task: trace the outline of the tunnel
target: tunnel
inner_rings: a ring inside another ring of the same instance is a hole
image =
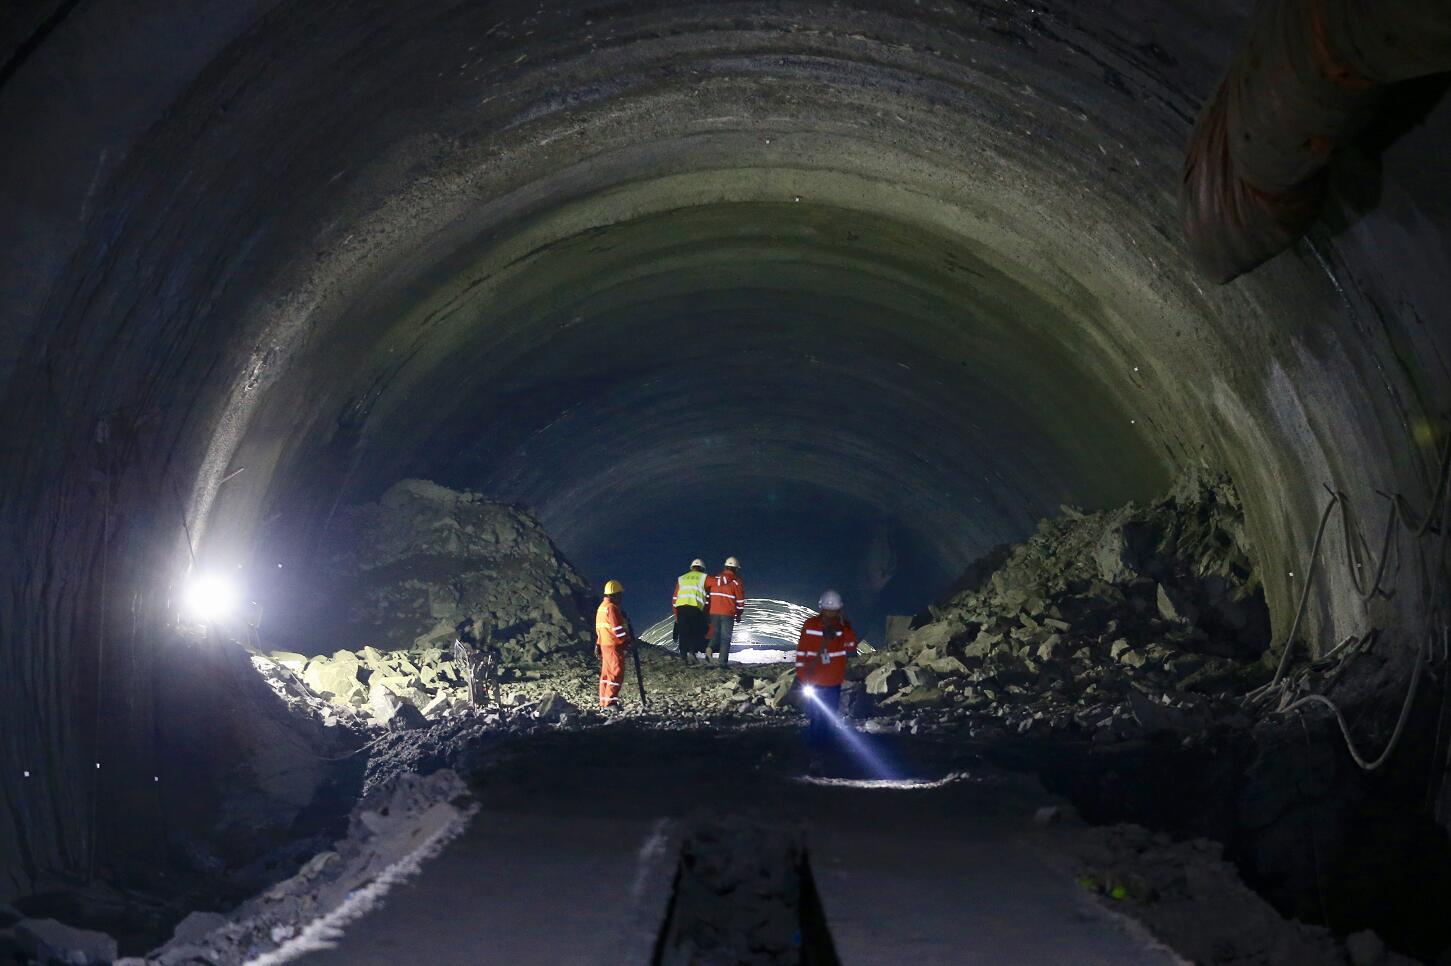
[[[1358,692],[1376,713],[1353,724],[1388,734],[1410,677],[1425,674],[1406,744],[1376,775],[1420,806],[1421,853],[1440,856],[1451,817],[1438,697],[1446,674],[1445,460],[1451,379],[1445,280],[1451,265],[1451,123],[1437,66],[1399,76],[1364,138],[1347,132],[1305,231],[1228,282],[1205,273],[1191,252],[1180,207],[1191,137],[1267,8],[1321,5],[1171,0],[737,2],[369,0],[103,4],[82,0],[34,0],[0,16],[0,116],[5,223],[0,368],[4,557],[0,721],[0,900],[106,883],[166,893],[176,827],[203,841],[227,798],[218,762],[291,740],[238,698],[253,670],[220,635],[177,643],[175,609],[189,578],[222,573],[240,585],[268,647],[323,655],[342,615],[319,574],[336,521],[412,479],[526,508],[591,587],[619,578],[638,627],[670,616],[670,582],[695,557],[740,556],[749,594],[814,607],[823,587],[839,588],[863,638],[883,643],[893,614],[927,624],[973,562],[1043,532],[1040,521],[1150,504],[1187,473],[1231,480],[1268,622],[1264,674],[1374,638],[1375,665]],[[1129,796],[1064,780],[1081,810],[1119,819]],[[1406,925],[1399,948],[1429,959],[1437,939]],[[1327,755],[1346,755],[1323,708],[1314,720]],[[1375,550],[1403,527],[1409,535],[1392,568]]]

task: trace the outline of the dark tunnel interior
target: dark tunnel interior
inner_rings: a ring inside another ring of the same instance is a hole
[[[364,317],[385,320],[368,366],[345,370],[340,407],[366,407],[368,428],[353,445],[351,472],[325,487],[368,499],[402,476],[427,478],[532,506],[572,560],[599,581],[612,574],[641,587],[699,554],[750,559],[754,593],[809,602],[824,582],[851,590],[855,612],[876,627],[886,612],[916,612],[980,553],[1029,531],[1036,519],[1064,502],[1097,506],[1153,494],[1166,481],[1162,461],[1135,431],[1131,413],[1134,372],[1087,371],[1058,340],[1068,324],[1057,310],[942,238],[819,204],[698,205],[604,227],[508,259],[518,281],[496,283],[501,303],[477,291],[497,250],[462,255],[423,275],[450,279],[420,307],[371,297]],[[353,345],[370,323],[352,318],[337,338]],[[326,360],[350,349],[322,343],[313,351]],[[668,611],[668,586],[659,593],[651,620]],[[419,279],[397,298],[418,301]],[[283,515],[278,532],[302,530]],[[304,475],[320,462],[300,455]]]
[[[373,772],[283,716],[252,670],[267,649],[327,656],[343,604],[331,585],[335,531],[411,478],[525,509],[590,591],[619,578],[638,628],[669,616],[671,582],[693,558],[740,557],[749,595],[814,607],[824,587],[839,589],[861,637],[884,648],[892,614],[941,623],[949,589],[983,555],[1099,511],[1151,506],[1185,477],[1231,480],[1246,553],[1272,629],[1258,684],[1281,662],[1330,661],[1349,638],[1375,653],[1353,673],[1357,727],[1410,747],[1370,778],[1348,765],[1333,718],[1315,711],[1314,751],[1338,763],[1310,814],[1330,840],[1375,811],[1425,799],[1400,846],[1443,856],[1451,802],[1441,730],[1447,620],[1444,487],[1451,372],[1445,280],[1451,265],[1451,113],[1443,97],[1451,30],[1434,5],[1399,0],[1374,15],[1337,1],[1325,16],[1373,48],[1357,17],[1402,18],[1378,34],[1406,66],[1374,76],[1382,123],[1363,102],[1308,178],[1313,211],[1292,186],[1272,251],[1239,252],[1232,282],[1193,201],[1187,152],[1228,70],[1248,72],[1234,110],[1253,116],[1257,30],[1317,4],[1155,0],[754,2],[261,0],[250,4],[25,0],[0,15],[1,397],[0,903],[111,885],[159,896],[221,871],[244,826],[332,836]],[[1090,818],[1211,834],[1141,803],[1187,760],[1239,799],[1227,853],[1281,910],[1345,934],[1373,926],[1427,962],[1451,937],[1406,925],[1416,913],[1318,913],[1243,842],[1276,736],[1252,710],[1203,730],[1224,740],[1213,760],[1127,753],[1125,792],[1026,744],[996,758],[1039,773]],[[223,573],[255,611],[243,644],[179,636],[177,612],[189,580]],[[1411,535],[1392,568],[1352,533]],[[1423,881],[1450,881],[1428,857]]]

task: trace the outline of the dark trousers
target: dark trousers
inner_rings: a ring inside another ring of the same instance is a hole
[[[710,615],[711,638],[712,646],[718,650],[722,667],[728,665],[729,656],[735,620],[734,616],[728,615]]]
[[[700,654],[704,651],[707,626],[707,616],[702,609],[689,606],[681,606],[678,611],[675,618],[677,637],[680,653],[684,656]]]
[[[807,730],[807,743],[810,750],[815,754],[826,751],[832,744],[835,725],[832,718],[837,714],[842,686],[838,685],[831,687],[815,687],[813,696],[803,698],[808,723]]]

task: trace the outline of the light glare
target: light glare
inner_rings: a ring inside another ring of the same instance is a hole
[[[204,575],[189,579],[184,590],[182,603],[185,615],[194,620],[208,623],[228,619],[235,611],[239,598],[235,585],[224,578],[214,575]]]
[[[801,690],[804,697],[817,706],[840,736],[844,746],[859,762],[872,771],[881,779],[897,781],[897,777],[881,758],[872,750],[864,736],[859,733],[846,722],[837,709],[829,707],[816,693],[815,687],[811,685],[803,685]]]

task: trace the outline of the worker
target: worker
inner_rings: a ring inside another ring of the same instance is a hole
[[[633,636],[628,618],[620,603],[624,588],[619,580],[611,579],[604,585],[604,596],[596,612],[596,656],[601,662],[599,694],[599,703],[602,710],[617,709],[620,705],[620,692],[624,678],[624,653],[633,642]]]
[[[672,604],[675,619],[672,636],[679,649],[682,659],[688,662],[698,658],[704,650],[707,627],[706,605],[707,601],[705,565],[703,559],[697,558],[691,562],[689,571],[678,578],[675,587]]]
[[[797,645],[795,660],[796,678],[808,721],[807,740],[812,759],[812,773],[820,773],[822,766],[822,758],[830,743],[848,659],[857,653],[857,639],[850,622],[842,615],[843,603],[838,591],[827,589],[819,598],[818,613],[804,621]]]
[[[723,572],[705,579],[705,589],[708,599],[709,629],[709,641],[707,645],[707,661],[712,647],[719,652],[721,665],[727,667],[735,622],[741,618],[746,602],[743,584],[738,574],[741,565],[735,556],[726,557]]]

